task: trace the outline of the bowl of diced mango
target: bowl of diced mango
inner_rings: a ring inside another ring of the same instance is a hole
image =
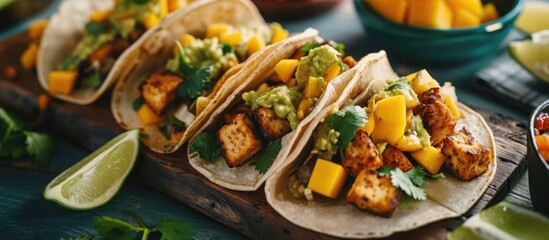
[[[481,59],[497,52],[502,47],[502,42],[514,26],[514,22],[524,5],[524,0],[354,0],[356,9],[369,39],[391,52],[395,52],[406,58],[423,63],[438,65],[458,64]]]

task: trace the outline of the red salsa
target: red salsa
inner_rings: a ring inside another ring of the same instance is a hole
[[[535,138],[536,144],[541,155],[549,164],[549,114],[547,113],[542,113],[536,118],[535,127]]]

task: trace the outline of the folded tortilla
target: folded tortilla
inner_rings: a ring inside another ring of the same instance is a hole
[[[479,114],[459,102],[458,107],[462,115],[457,121],[456,129],[460,129],[465,125],[474,137],[492,152],[492,158],[487,172],[472,181],[461,181],[445,170],[446,179],[438,180],[427,179],[424,189],[428,199],[424,201],[402,201],[392,218],[385,218],[360,210],[355,206],[346,202],[344,198],[328,202],[308,201],[302,198],[298,199],[294,198],[288,189],[287,180],[295,166],[304,162],[313,147],[312,133],[321,120],[329,115],[334,107],[341,109],[346,105],[354,105],[365,106],[367,102],[375,93],[384,89],[386,85],[386,80],[393,79],[396,75],[391,68],[386,58],[364,71],[373,71],[373,81],[363,93],[357,97],[338,102],[323,109],[318,117],[310,123],[308,129],[302,136],[302,140],[296,143],[294,154],[288,157],[289,164],[279,169],[266,181],[265,192],[267,200],[272,207],[285,218],[291,222],[307,229],[338,237],[355,238],[383,237],[398,232],[410,230],[432,222],[447,218],[456,217],[466,213],[481,197],[490,184],[495,175],[496,167],[496,162],[495,144],[492,132],[483,118]]]
[[[158,25],[146,33],[125,56],[124,68],[117,72],[115,78],[118,80],[114,88],[111,103],[111,108],[114,118],[123,129],[132,129],[139,128],[148,138],[142,141],[153,151],[166,154],[178,150],[209,117],[213,109],[224,101],[218,101],[219,97],[212,99],[208,107],[197,116],[191,125],[186,128],[179,140],[172,142],[161,133],[156,125],[147,126],[142,123],[132,105],[134,100],[141,95],[139,87],[151,73],[164,68],[166,63],[173,55],[174,43],[185,34],[190,34],[196,36],[204,36],[208,26],[213,23],[226,23],[234,26],[249,25],[267,25],[252,2],[241,0],[201,0],[193,3],[167,17]],[[253,70],[258,69],[263,60],[269,56],[274,48],[271,44],[251,56],[247,61],[229,69],[223,76],[226,80],[221,88],[214,88],[210,95],[215,96],[220,92],[231,92],[241,83],[250,77]],[[283,44],[284,40],[276,44]]]

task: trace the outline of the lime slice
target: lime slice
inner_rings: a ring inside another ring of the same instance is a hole
[[[522,31],[530,34],[536,32],[546,29],[549,29],[549,3],[541,1],[527,1],[521,13],[515,22],[515,26]]]
[[[85,210],[95,208],[104,204],[114,197],[132,168],[138,155],[139,139],[139,130],[131,130],[119,135],[77,163],[66,170],[50,182],[46,187],[43,194],[45,199],[54,201],[67,208],[78,210]]]
[[[446,236],[446,240],[469,239],[545,239],[549,234],[549,219],[533,211],[504,201],[483,211],[467,220],[464,224]]]
[[[534,75],[542,80],[549,83],[549,30],[545,30],[532,34],[532,39],[524,40],[523,41],[511,42],[509,46],[509,50],[512,56],[525,68]]]

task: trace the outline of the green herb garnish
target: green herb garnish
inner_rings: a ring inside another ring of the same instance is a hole
[[[189,148],[190,152],[197,152],[200,156],[206,160],[211,162],[221,155],[221,144],[217,138],[215,134],[207,132],[201,132],[190,145]]]
[[[366,113],[364,109],[358,106],[348,106],[342,110],[338,111],[330,116],[327,121],[330,128],[340,133],[341,146],[340,151],[342,154],[354,137],[357,129],[363,126],[367,123],[367,117]]]
[[[259,153],[258,157],[254,163],[253,164],[258,172],[262,174],[266,173],[273,163],[281,149],[282,145],[280,140],[279,140],[272,142],[264,149]]]
[[[178,87],[178,95],[185,100],[190,100],[192,101],[199,97],[202,90],[206,89],[210,86],[211,82],[211,67],[207,66],[206,67],[200,66],[192,66],[186,61],[181,43],[178,40],[176,43],[179,49],[180,70],[183,75],[187,77],[186,81]]]

